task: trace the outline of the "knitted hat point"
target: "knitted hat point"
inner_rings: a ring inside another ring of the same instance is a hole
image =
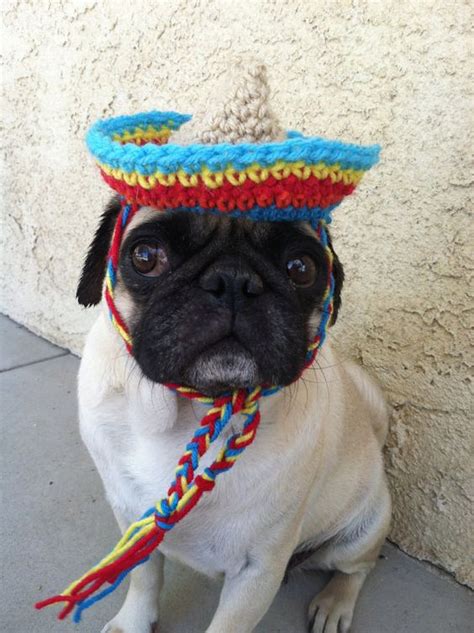
[[[198,138],[204,144],[233,143],[265,143],[285,139],[286,135],[272,111],[269,103],[270,91],[265,64],[252,62],[244,67],[241,62],[238,75],[239,79],[233,92],[223,105],[222,111],[217,113],[212,117],[209,128],[202,132]]]

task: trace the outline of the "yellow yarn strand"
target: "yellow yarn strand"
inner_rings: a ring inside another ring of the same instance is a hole
[[[210,189],[215,189],[221,186],[226,180],[235,186],[243,184],[248,178],[257,184],[264,182],[272,175],[277,181],[292,175],[301,180],[306,180],[312,175],[318,179],[323,180],[329,177],[333,183],[342,182],[347,185],[351,184],[357,185],[364,174],[364,170],[342,169],[339,164],[328,166],[323,163],[307,165],[301,161],[291,162],[277,161],[272,167],[264,168],[255,164],[241,171],[237,171],[231,166],[220,172],[212,172],[207,167],[203,167],[200,173],[190,174],[183,170],[179,170],[175,173],[167,174],[158,171],[151,175],[147,176],[133,172],[125,172],[118,168],[112,168],[102,163],[98,163],[101,170],[106,174],[131,186],[135,186],[137,182],[145,189],[152,189],[158,183],[163,186],[173,186],[177,180],[185,187],[196,187],[201,181]]]

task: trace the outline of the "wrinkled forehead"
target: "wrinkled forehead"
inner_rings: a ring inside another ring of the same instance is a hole
[[[275,238],[286,234],[289,240],[299,235],[315,237],[315,231],[308,222],[271,222],[255,221],[243,218],[225,217],[208,214],[201,214],[175,211],[163,212],[151,207],[142,207],[134,216],[126,228],[123,237],[123,241],[129,235],[143,225],[157,224],[169,228],[173,228],[174,232],[179,232],[189,240],[196,241],[196,244],[204,241],[213,234],[219,235],[220,238],[236,241],[245,239],[251,241],[255,246],[264,245]]]

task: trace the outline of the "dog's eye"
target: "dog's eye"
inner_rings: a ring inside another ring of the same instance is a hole
[[[131,253],[131,258],[134,269],[141,274],[149,276],[157,276],[159,275],[169,268],[168,258],[165,251],[156,244],[150,243],[141,243],[134,246]]]
[[[303,255],[289,260],[288,259],[286,266],[288,275],[291,281],[295,286],[302,287],[309,287],[315,282],[316,276],[316,266],[312,258],[307,255]]]

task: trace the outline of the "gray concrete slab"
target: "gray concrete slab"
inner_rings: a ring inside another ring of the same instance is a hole
[[[72,631],[99,632],[103,624],[115,614],[123,598],[125,587],[86,613],[79,628],[69,621],[57,622],[55,606],[38,613],[32,608],[35,601],[60,590],[105,554],[116,541],[118,534],[112,514],[104,499],[101,483],[90,458],[82,445],[77,428],[75,385],[78,360],[70,354],[43,362],[4,372],[0,377],[0,399],[2,404],[1,459],[3,494],[0,528],[1,561],[0,594],[0,630],[6,633],[51,633]],[[352,633],[466,633],[472,630],[472,593],[427,565],[414,561],[389,544],[376,569],[368,580],[359,602]],[[165,570],[165,588],[161,599],[162,609],[160,633],[203,633],[218,602],[220,582],[207,579],[182,566],[167,562]],[[310,599],[324,583],[324,576],[314,573],[293,572],[288,584],[282,587],[267,615],[256,629],[257,633],[302,633],[306,631],[305,614]]]
[[[6,370],[58,356],[68,352],[33,334],[22,326],[14,322],[4,315],[0,314],[0,371]]]

